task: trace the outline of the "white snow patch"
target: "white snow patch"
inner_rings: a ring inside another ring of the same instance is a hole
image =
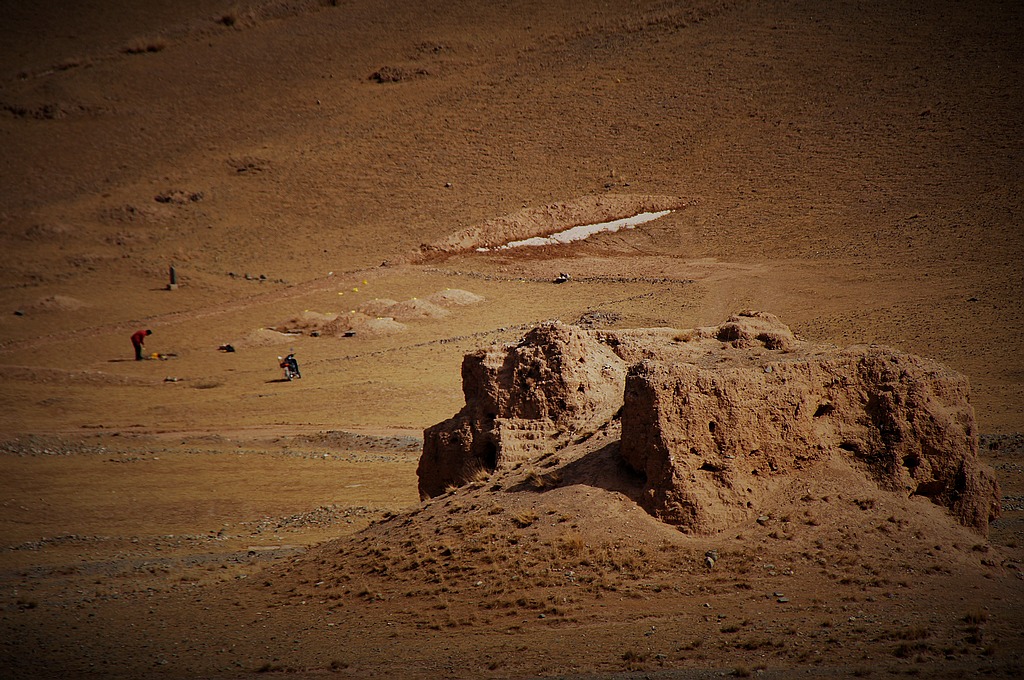
[[[543,237],[534,237],[522,240],[510,242],[504,245],[496,246],[493,250],[500,250],[528,246],[543,246],[563,244],[585,239],[594,234],[602,232],[615,232],[621,229],[631,229],[639,225],[659,218],[669,214],[671,209],[657,212],[647,212],[608,222],[578,226]],[[479,247],[476,251],[483,252],[489,251],[493,248]]]

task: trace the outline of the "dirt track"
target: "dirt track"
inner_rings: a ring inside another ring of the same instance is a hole
[[[1014,3],[635,2],[615,4],[364,1],[188,0],[165,5],[47,7],[0,1],[0,291],[1,573],[0,664],[9,676],[226,676],[266,672],[351,677],[604,677],[632,671],[673,678],[707,673],[1020,675],[1023,462],[1018,434],[1024,430],[1024,209],[1022,60],[1024,11]],[[615,328],[712,326],[747,308],[773,311],[805,339],[837,344],[880,343],[936,359],[969,376],[985,457],[1002,481],[1005,513],[987,539],[943,535],[932,522],[901,542],[899,531],[922,517],[910,505],[866,511],[850,501],[808,525],[799,505],[773,527],[740,527],[744,548],[717,537],[736,559],[711,576],[694,569],[706,547],[676,544],[677,570],[658,552],[660,529],[605,488],[587,497],[475,492],[424,511],[416,499],[416,437],[461,407],[461,355],[485,344],[517,341],[525,329],[546,318]],[[351,315],[384,299],[416,305],[446,290],[467,291],[483,301],[406,321],[402,331],[287,337],[265,331],[305,313]],[[651,205],[678,208],[658,221],[568,246],[482,253],[472,248],[534,231],[623,216]],[[458,573],[489,569],[479,553],[451,561],[491,531],[494,550],[531,573],[497,570],[484,599]],[[575,557],[557,552],[567,524],[608,534]],[[177,355],[166,361],[131,362],[129,334],[152,327],[146,350]],[[276,357],[295,348],[305,377],[280,383]],[[510,518],[525,513],[588,516],[595,518],[519,527]],[[386,575],[436,547],[440,566]],[[353,570],[323,598],[313,592],[335,566]],[[765,576],[756,564],[796,559],[793,575]],[[395,526],[407,520],[426,538],[410,549]],[[565,569],[594,577],[586,587],[564,583]],[[328,562],[318,576],[313,554],[338,549]],[[172,263],[182,286],[165,290]]]

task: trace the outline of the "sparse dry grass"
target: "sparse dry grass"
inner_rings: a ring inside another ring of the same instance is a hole
[[[195,389],[205,390],[208,389],[215,389],[224,385],[223,381],[211,379],[204,379],[190,384],[190,386]]]
[[[988,613],[982,610],[973,610],[964,615],[963,620],[966,624],[978,625],[984,623],[988,620]]]
[[[587,551],[587,546],[582,536],[577,531],[565,531],[559,538],[556,544],[556,552],[562,558],[569,561],[578,561],[582,559]]]
[[[526,528],[530,526],[540,518],[534,512],[525,511],[513,515],[509,518],[515,526],[519,528]]]
[[[477,466],[471,470],[467,476],[466,481],[467,484],[481,484],[489,480],[493,472],[482,466]]]
[[[527,470],[524,479],[525,484],[530,487],[536,489],[544,489],[544,483],[542,475],[532,468]]]
[[[532,468],[527,470],[522,483],[528,488],[537,491],[543,491],[548,489],[555,488],[561,484],[562,480],[562,476],[558,470],[554,470],[543,474]]]

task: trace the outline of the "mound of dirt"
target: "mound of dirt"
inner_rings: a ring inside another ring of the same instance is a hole
[[[365,315],[373,317],[383,317],[390,316],[388,310],[399,302],[395,300],[386,298],[378,298],[361,304],[357,307],[357,311]]]
[[[37,223],[31,225],[23,230],[19,235],[23,240],[31,242],[52,242],[65,240],[73,234],[73,228],[65,224],[59,223]]]
[[[432,294],[424,298],[413,298],[400,302],[385,298],[375,299],[361,304],[356,310],[369,316],[384,317],[390,317],[403,322],[416,320],[445,318],[449,314],[448,309],[452,308],[477,304],[483,301],[483,297],[468,291],[457,289],[446,289]]]
[[[377,317],[368,319],[360,325],[355,326],[356,332],[371,335],[385,335],[403,332],[409,328],[406,325],[390,317]]]
[[[443,308],[425,299],[413,298],[392,305],[386,310],[386,314],[397,320],[404,321],[428,319],[435,319],[447,317],[449,312]]]
[[[313,312],[308,310],[275,325],[273,329],[281,333],[314,334],[329,337],[343,337],[355,334],[382,335],[402,332],[408,329],[404,322],[445,318],[450,314],[448,308],[479,303],[483,298],[467,291],[447,288],[426,298],[412,298],[401,302],[386,298],[378,298],[360,304],[355,310],[342,314]]]
[[[676,197],[639,195],[588,195],[573,201],[559,202],[524,210],[494,219],[453,234],[437,242],[421,245],[418,252],[411,258],[413,262],[427,261],[455,253],[500,246],[512,241],[545,236],[576,226],[606,222],[646,212],[655,212],[685,207],[687,203]]]
[[[406,331],[407,327],[403,324],[390,317],[373,317],[358,311],[340,315],[335,319],[323,325],[320,329],[322,334],[329,337],[342,337],[355,334],[362,335],[386,335]]]
[[[449,288],[435,293],[427,297],[426,300],[440,307],[452,307],[472,305],[480,303],[484,301],[484,297],[471,292],[459,289],[453,289]]]
[[[305,310],[304,312],[274,326],[274,330],[283,333],[298,333],[307,334],[313,331],[322,331],[329,324],[337,319],[339,315],[332,313],[321,313]]]
[[[765,635],[817,638],[823,612],[842,611],[842,621],[877,622],[876,634],[903,641],[915,625],[934,626],[936,607],[949,600],[949,591],[975,578],[985,585],[1007,577],[997,552],[980,542],[975,531],[952,522],[941,507],[899,494],[882,493],[856,460],[836,450],[781,484],[757,517],[715,535],[689,535],[637,508],[645,479],[631,472],[619,454],[620,426],[614,421],[594,433],[516,466],[480,474],[465,485],[370,525],[358,534],[329,541],[286,563],[280,563],[244,585],[281,607],[299,605],[307,621],[310,603],[323,603],[326,618],[359,621],[374,641],[381,630],[406,629],[413,635],[452,629],[452,639],[493,630],[503,637],[524,635],[523,644],[586,630],[568,645],[584,658],[622,645],[623,630],[633,623],[639,644],[663,635],[669,651],[680,648],[679,640],[695,640],[684,649],[722,645],[728,664],[738,651],[722,635],[737,635],[736,648],[760,649]],[[859,664],[864,651],[847,649],[864,636],[864,627],[830,651],[837,663]],[[505,666],[505,677],[537,677]],[[893,599],[899,601],[900,617],[892,616]],[[784,656],[771,653],[771,663],[784,663]],[[610,620],[615,629],[601,632]]]
[[[455,417],[427,429],[418,472],[421,497],[431,497],[492,471],[512,468],[557,452],[621,418],[620,459],[643,481],[636,501],[652,515],[689,533],[713,534],[755,518],[774,502],[779,489],[798,483],[811,465],[836,458],[846,461],[876,487],[905,498],[921,496],[946,509],[962,524],[982,533],[999,513],[999,490],[993,474],[977,457],[977,436],[967,379],[931,361],[876,346],[840,349],[803,343],[772,314],[748,311],[719,326],[682,332],[665,329],[596,332],[552,322],[534,329],[515,347],[480,350],[465,356],[462,372],[466,405]]]
[[[25,311],[38,313],[55,312],[66,312],[77,311],[89,306],[82,301],[72,297],[60,295],[53,295],[51,296],[43,297],[24,307]]]
[[[241,338],[230,343],[237,348],[254,348],[269,347],[290,342],[294,339],[294,336],[271,329],[265,328],[260,328],[252,331]]]
[[[307,310],[302,313],[276,325],[274,329],[277,333],[293,335],[317,335],[325,337],[345,337],[357,334],[362,335],[385,335],[404,331],[407,327],[393,318],[382,314],[387,308],[373,303],[388,302],[378,300],[360,307],[360,311],[354,311],[344,314],[311,312]],[[394,305],[387,305],[388,309]]]

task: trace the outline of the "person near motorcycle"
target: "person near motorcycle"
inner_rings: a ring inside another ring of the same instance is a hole
[[[135,353],[135,360],[139,361],[143,360],[142,351],[144,344],[144,339],[148,336],[152,334],[152,331],[148,329],[141,329],[132,334],[131,340]]]
[[[284,371],[285,379],[289,381],[295,378],[301,378],[301,373],[300,373],[297,361],[293,352],[285,357],[279,357],[279,365]]]

